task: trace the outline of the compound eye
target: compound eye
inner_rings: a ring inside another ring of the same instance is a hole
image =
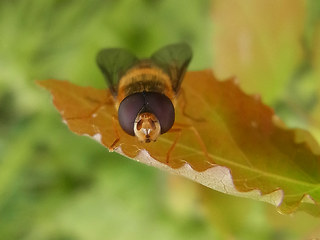
[[[138,114],[144,106],[145,104],[145,99],[142,93],[136,93],[126,97],[120,104],[118,111],[118,118],[120,125],[124,131],[130,135],[135,136],[134,129],[134,123],[136,118]]]
[[[163,94],[158,93],[154,92],[147,92],[146,94],[145,92],[146,104],[146,108],[156,116],[160,123],[161,129],[161,134],[165,133],[166,132],[173,126],[175,119],[175,112],[174,107],[171,101],[168,97]]]

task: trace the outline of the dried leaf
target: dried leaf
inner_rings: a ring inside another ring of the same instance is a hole
[[[184,93],[180,95],[176,109],[176,122],[173,129],[182,128],[181,132],[173,131],[160,136],[156,143],[142,144],[134,137],[128,135],[121,130],[116,118],[117,113],[113,105],[109,91],[77,86],[65,81],[51,80],[41,81],[37,83],[52,92],[54,105],[60,112],[64,120],[72,131],[81,135],[88,135],[110,148],[119,134],[120,139],[115,145],[115,151],[144,163],[187,177],[206,186],[225,193],[252,198],[268,202],[279,207],[279,211],[286,213],[291,213],[298,209],[307,211],[319,216],[320,188],[320,166],[319,147],[308,133],[302,130],[287,130],[284,125],[274,114],[273,110],[262,103],[258,97],[245,95],[232,80],[222,82],[216,80],[210,71],[187,72],[182,86]],[[169,151],[177,138],[177,143],[171,152]],[[186,106],[184,114],[182,110],[183,105]]]

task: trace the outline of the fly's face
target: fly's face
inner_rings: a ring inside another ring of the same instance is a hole
[[[144,142],[148,142],[155,141],[159,135],[164,133],[168,131],[172,126],[175,118],[175,114],[174,107],[170,99],[163,94],[155,92],[137,92],[126,97],[120,104],[118,111],[118,118],[120,125],[125,132],[133,136],[137,136],[140,141]]]
[[[128,51],[121,49],[104,49],[99,52],[97,58],[97,62],[105,77],[109,86],[110,91],[114,98],[116,107],[118,111],[118,117],[119,123],[123,130],[130,135],[135,136],[142,142],[148,143],[156,140],[158,136],[170,130],[174,123],[175,117],[175,110],[172,102],[179,91],[181,83],[188,65],[192,56],[191,48],[186,44],[180,43],[163,47],[153,54],[150,58],[141,60],[136,57]]]
[[[134,123],[134,130],[135,136],[137,136],[139,140],[139,141],[147,143],[153,141],[157,141],[156,140],[160,134],[161,130],[161,127],[159,122],[157,118],[154,114],[148,112],[144,113],[139,113]]]

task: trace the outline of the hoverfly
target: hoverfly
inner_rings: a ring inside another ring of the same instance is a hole
[[[192,57],[192,51],[188,44],[184,43],[178,43],[163,47],[154,53],[148,59],[139,59],[127,50],[119,48],[114,48],[102,49],[97,56],[97,63],[104,76],[114,99],[116,109],[118,113],[118,120],[121,127],[124,131],[130,135],[135,136],[142,142],[148,143],[157,139],[159,135],[165,133],[170,130],[174,123],[175,119],[175,107],[176,98],[179,92],[181,83]]]

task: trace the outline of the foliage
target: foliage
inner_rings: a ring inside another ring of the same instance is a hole
[[[219,36],[217,30],[225,29],[222,20],[211,20],[211,10],[227,11],[222,15],[229,16],[239,13],[243,19],[256,10],[241,12],[239,6],[252,6],[241,0],[236,7],[230,0],[230,8],[218,8],[217,1],[147,0],[138,1],[114,0],[71,1],[53,0],[1,0],[0,5],[0,230],[2,239],[144,239],[187,239],[299,239],[319,236],[319,221],[303,213],[297,213],[295,217],[283,216],[274,211],[274,207],[255,201],[232,197],[172,176],[107,152],[105,148],[85,137],[78,137],[68,131],[50,104],[50,97],[34,84],[34,79],[66,79],[77,84],[105,88],[105,83],[94,61],[97,50],[106,47],[121,47],[130,49],[140,57],[147,56],[156,49],[169,43],[185,40],[191,44],[195,53],[190,70],[206,69],[220,61],[215,54],[218,45],[211,37],[212,29],[216,30],[214,36]],[[268,102],[288,125],[310,129],[312,134],[319,139],[318,116],[319,104],[316,97],[319,93],[318,72],[311,70],[304,75],[296,75],[295,80],[282,80],[277,95]],[[310,0],[301,8],[305,17],[299,18],[303,25],[302,35],[290,35],[299,39],[306,38],[311,55],[302,54],[315,70],[319,62],[319,4],[317,0]],[[257,75],[240,80],[241,87],[247,89],[252,85],[263,84],[259,77],[266,74],[267,70],[261,68]],[[251,93],[260,93],[264,102],[272,88],[251,88]],[[277,62],[279,69],[295,72],[299,67],[295,65],[293,71],[290,65],[284,60]],[[285,13],[297,1],[285,3],[278,8]],[[265,19],[262,13],[248,19],[248,24],[257,22],[259,18]],[[274,9],[268,8],[265,14],[273,15]],[[295,23],[286,25],[295,32]],[[283,44],[282,48],[291,48],[290,44]],[[276,71],[274,76],[277,80],[280,72]],[[239,73],[231,71],[227,75],[234,75]],[[270,86],[276,85],[270,77]],[[231,9],[239,10],[229,15]],[[215,73],[220,70],[214,65]],[[230,59],[236,53],[231,51]],[[293,75],[283,73],[284,77]],[[247,86],[242,82],[246,80]]]

